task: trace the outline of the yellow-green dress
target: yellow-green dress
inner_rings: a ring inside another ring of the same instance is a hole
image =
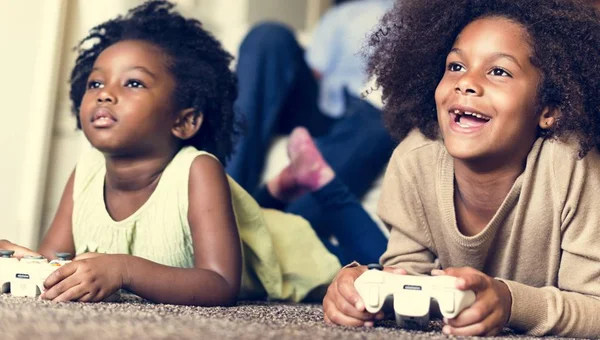
[[[200,156],[214,156],[189,146],[181,149],[164,171],[154,192],[144,205],[126,219],[115,222],[108,213],[104,204],[105,159],[102,153],[92,148],[82,156],[76,167],[73,195],[74,203],[72,221],[74,242],[77,254],[92,252],[135,255],[168,266],[190,268],[194,266],[194,252],[188,218],[188,188],[190,168],[194,159]],[[245,299],[265,297],[274,300],[301,301],[315,288],[330,283],[340,268],[340,264],[337,258],[327,251],[307,221],[298,216],[274,210],[260,208],[254,199],[232,179],[228,177],[231,190],[232,203],[241,239],[244,261],[240,298]]]

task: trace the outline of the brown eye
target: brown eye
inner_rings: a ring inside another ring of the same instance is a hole
[[[495,68],[491,70],[491,74],[495,76],[506,77],[512,77],[508,72],[501,68]]]
[[[131,79],[127,81],[125,85],[126,87],[135,88],[145,88],[145,85],[140,81],[135,79]]]
[[[461,72],[464,68],[463,66],[457,63],[450,63],[447,68],[449,71],[454,72]]]
[[[92,80],[87,83],[87,88],[90,89],[96,89],[101,88],[104,86],[100,82]]]

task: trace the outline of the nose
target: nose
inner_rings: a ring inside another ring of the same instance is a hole
[[[116,104],[117,100],[115,95],[107,88],[106,87],[102,89],[102,91],[98,94],[97,99],[97,104],[108,103]]]
[[[466,72],[457,82],[455,87],[455,91],[463,95],[479,96],[483,95],[483,88],[481,85],[480,81],[476,75],[472,73]]]

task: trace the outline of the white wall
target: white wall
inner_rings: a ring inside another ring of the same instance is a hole
[[[0,170],[0,213],[2,217],[0,228],[0,238],[5,238],[27,246],[33,245],[37,239],[35,229],[39,224],[49,139],[56,94],[57,67],[62,39],[63,17],[66,2],[62,0],[44,1],[40,0],[22,1],[0,0],[0,73],[2,77],[0,84],[0,97],[2,101],[2,124],[0,124],[0,154],[3,158]]]
[[[28,131],[28,118],[31,82],[33,78],[33,68],[17,68],[13,65],[34,65],[35,59],[36,43],[26,43],[38,41],[41,34],[39,27],[27,25],[16,19],[29,16],[33,20],[41,20],[42,14],[40,10],[29,10],[25,7],[9,0],[1,0],[0,5],[0,44],[1,48],[0,71],[3,79],[0,83],[0,97],[3,103],[0,128],[0,154],[2,158],[0,169],[0,212],[3,220],[0,238],[19,239],[19,232],[17,208],[17,202],[21,199],[20,184],[22,180],[20,173],[25,163],[22,145],[25,141],[25,135]],[[15,29],[20,31],[19,36],[14,34]]]

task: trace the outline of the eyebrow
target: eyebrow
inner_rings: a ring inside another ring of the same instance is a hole
[[[508,59],[514,63],[521,69],[523,68],[522,66],[515,57],[509,54],[504,53],[500,52],[497,52],[493,54],[488,58],[495,60],[500,58],[504,58]],[[461,49],[456,48],[452,48],[450,52],[451,53],[455,53],[459,55],[463,54],[462,53]]]
[[[127,67],[126,71],[134,70],[138,70],[142,72],[147,74],[154,79],[156,79],[156,75],[144,66],[133,66],[128,68]],[[102,68],[98,67],[95,67],[91,70],[94,71],[102,71]]]

